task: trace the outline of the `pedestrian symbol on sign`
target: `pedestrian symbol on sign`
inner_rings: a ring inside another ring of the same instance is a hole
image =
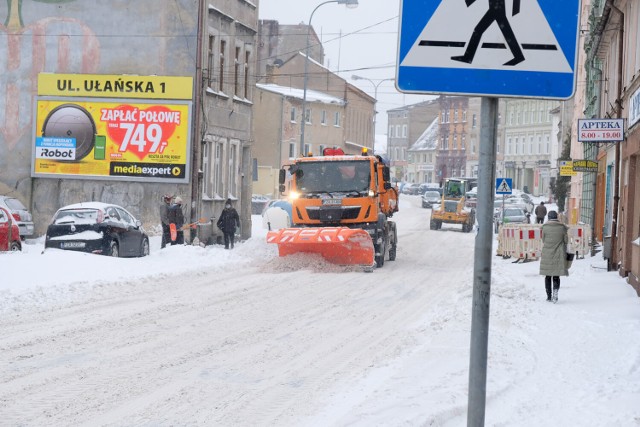
[[[471,64],[478,48],[483,35],[494,22],[497,24],[513,56],[513,58],[502,65],[509,66],[514,66],[525,60],[525,58],[507,17],[506,10],[505,0],[489,0],[489,8],[482,18],[475,27],[466,48],[463,56],[452,56],[450,59]],[[520,0],[514,0],[512,14],[513,17],[520,12]],[[476,0],[465,0],[467,7],[471,6]]]
[[[496,194],[512,194],[512,179],[510,178],[498,178],[496,181]]]

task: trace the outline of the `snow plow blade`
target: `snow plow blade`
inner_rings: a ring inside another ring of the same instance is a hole
[[[361,229],[352,229],[345,227],[325,227],[321,228],[288,228],[267,232],[267,243],[277,243],[280,257],[298,253],[318,253],[328,262],[339,265],[360,265],[368,267],[374,266],[374,248],[372,239],[366,231]]]

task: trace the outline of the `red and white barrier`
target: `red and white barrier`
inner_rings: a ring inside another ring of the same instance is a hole
[[[498,255],[505,257],[512,257],[525,260],[535,260],[540,257],[542,245],[542,240],[541,225],[537,224],[503,224],[500,228],[498,236]]]
[[[513,257],[519,260],[536,260],[540,257],[543,244],[542,239],[542,225],[538,224],[503,224],[499,230],[497,255],[505,257]],[[568,225],[568,230],[569,242],[567,246],[567,252],[577,254],[580,258],[590,252],[591,230],[585,225]]]

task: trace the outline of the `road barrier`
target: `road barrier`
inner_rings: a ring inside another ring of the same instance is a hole
[[[540,259],[542,247],[542,225],[538,224],[504,224],[499,228],[498,235],[498,242],[497,255],[506,258],[513,257],[520,261],[525,262]],[[579,258],[583,258],[590,250],[591,231],[589,227],[585,225],[568,225],[568,230],[569,242],[567,247],[568,252],[576,254]]]
[[[590,244],[591,242],[591,230],[589,226],[584,224],[579,225],[569,225],[569,231],[568,229],[569,239],[568,252],[574,253],[577,257],[582,258],[591,250]]]

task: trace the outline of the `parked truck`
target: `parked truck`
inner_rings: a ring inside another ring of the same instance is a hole
[[[398,192],[391,183],[389,166],[380,156],[370,155],[366,149],[359,155],[347,155],[339,148],[326,148],[321,156],[297,158],[287,167],[280,170],[279,181],[281,193],[286,193],[292,206],[291,227],[268,232],[267,242],[278,244],[280,257],[301,252],[321,254],[328,262],[343,265],[362,265],[366,271],[372,271],[374,267],[382,267],[386,259],[392,261],[396,259],[397,243],[396,224],[390,219],[398,209]]]
[[[440,207],[432,209],[431,215],[430,226],[430,230],[437,230],[441,229],[443,223],[452,224],[461,224],[463,233],[472,231],[475,221],[475,209],[466,206],[466,195],[471,189],[477,185],[477,179],[473,178],[447,178],[444,183]]]

